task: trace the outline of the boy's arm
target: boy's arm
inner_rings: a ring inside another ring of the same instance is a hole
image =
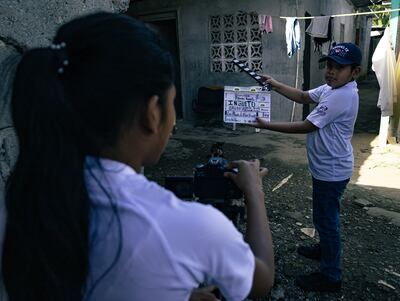
[[[306,119],[306,120],[299,122],[268,122],[262,119],[257,119],[257,123],[252,126],[254,126],[258,128],[268,129],[268,130],[286,133],[309,133],[314,131],[318,129],[319,128]]]
[[[282,83],[277,81],[271,77],[267,75],[263,76],[265,82],[271,85],[272,89],[282,95],[290,99],[291,100],[301,104],[307,104],[314,103],[309,94],[307,91],[303,91],[299,89],[291,87]]]

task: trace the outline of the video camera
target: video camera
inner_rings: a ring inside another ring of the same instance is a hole
[[[165,177],[165,188],[175,193],[179,197],[183,199],[191,199],[195,198],[202,199],[221,199],[225,200],[236,199],[241,199],[243,196],[243,192],[228,178],[224,177],[224,173],[228,171],[233,172],[237,172],[237,170],[228,169],[224,167],[227,163],[227,160],[221,157],[211,157],[206,164],[197,164],[194,169],[193,177]]]
[[[195,200],[199,202],[212,205],[221,211],[236,224],[239,218],[244,215],[244,207],[237,204],[237,200],[243,198],[243,193],[232,180],[224,176],[224,172],[232,172],[236,173],[237,169],[228,169],[225,167],[228,162],[223,156],[222,143],[215,143],[211,149],[211,156],[206,164],[199,164],[194,167],[193,173],[193,177],[165,177],[165,188],[175,193],[176,196],[185,200]]]

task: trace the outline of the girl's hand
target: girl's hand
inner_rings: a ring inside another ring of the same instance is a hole
[[[206,286],[208,287],[198,288],[193,290],[190,297],[189,301],[222,301],[216,297],[212,292],[213,291],[214,291],[216,287],[214,286]]]
[[[231,169],[234,168],[238,168],[238,173],[228,172],[225,173],[225,176],[229,178],[242,190],[245,195],[248,195],[257,192],[262,191],[262,178],[267,174],[268,170],[265,168],[260,168],[260,163],[258,159],[250,161],[241,160],[230,162],[227,167]]]

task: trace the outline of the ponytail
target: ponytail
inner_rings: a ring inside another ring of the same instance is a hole
[[[80,300],[88,269],[88,242],[89,204],[83,176],[84,153],[82,147],[84,139],[80,120],[69,101],[63,86],[63,75],[58,72],[58,60],[53,49],[34,49],[24,55],[18,67],[14,83],[12,103],[12,114],[20,147],[19,157],[8,183],[6,193],[6,206],[8,213],[3,254],[3,267],[4,281],[11,301],[48,300]]]

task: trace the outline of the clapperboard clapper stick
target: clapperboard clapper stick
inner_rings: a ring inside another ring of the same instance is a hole
[[[249,68],[243,63],[236,59],[232,60],[232,63],[239,67],[239,68],[251,77],[256,81],[264,88],[269,91],[271,90],[271,86],[263,81],[261,76],[259,75],[254,71]]]

